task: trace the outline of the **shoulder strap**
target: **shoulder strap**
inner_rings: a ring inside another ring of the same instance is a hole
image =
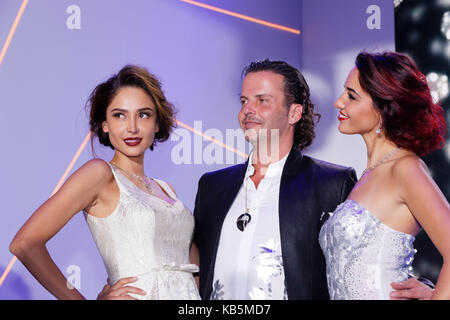
[[[177,199],[177,197],[175,193],[172,189],[167,183],[162,180],[153,178],[160,186],[171,198],[176,199]]]
[[[107,162],[110,167],[117,184],[121,193],[126,190],[128,189],[125,187],[127,178],[121,173],[119,169],[112,164],[108,162]],[[128,181],[128,182],[132,183],[129,181]]]

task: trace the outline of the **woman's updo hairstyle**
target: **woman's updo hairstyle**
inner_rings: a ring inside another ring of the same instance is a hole
[[[386,137],[400,147],[413,151],[419,156],[424,156],[435,150],[444,146],[447,129],[444,117],[444,109],[439,105],[434,103],[425,77],[420,71],[412,59],[404,54],[387,51],[382,53],[373,53],[361,52],[357,57],[355,63],[359,73],[359,81],[362,89],[370,94],[376,109],[382,115],[382,129]]]
[[[150,73],[144,68],[133,65],[127,65],[120,70],[118,74],[114,75],[104,82],[100,84],[93,90],[88,99],[87,106],[90,111],[90,116],[91,144],[93,144],[93,138],[98,137],[100,143],[114,149],[110,141],[108,133],[103,132],[102,128],[102,124],[106,119],[106,111],[111,102],[120,89],[124,87],[135,87],[143,89],[149,95],[156,107],[156,120],[160,129],[155,135],[154,143],[150,146],[151,151],[156,143],[166,141],[169,137],[172,130],[175,126],[175,121],[174,117],[175,111],[174,105],[168,102],[162,90],[160,81],[154,75]]]

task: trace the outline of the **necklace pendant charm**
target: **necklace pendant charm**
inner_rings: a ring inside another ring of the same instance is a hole
[[[244,231],[244,230],[248,224],[251,220],[251,216],[247,212],[239,216],[236,222],[237,226],[240,231]]]

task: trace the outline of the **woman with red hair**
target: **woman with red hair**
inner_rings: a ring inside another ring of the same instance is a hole
[[[357,56],[355,66],[348,75],[342,94],[334,104],[339,111],[339,132],[346,134],[360,134],[366,143],[367,151],[367,167],[345,202],[339,205],[322,227],[320,234],[320,243],[327,262],[327,279],[331,299],[389,299],[392,291],[391,283],[408,280],[415,251],[413,245],[416,234],[423,228],[443,257],[444,262],[435,289],[432,294],[431,299],[450,299],[450,243],[447,238],[450,227],[450,205],[430,176],[423,161],[418,158],[444,146],[446,127],[442,107],[434,103],[425,77],[418,69],[413,60],[404,54],[388,52],[374,54],[363,52]]]

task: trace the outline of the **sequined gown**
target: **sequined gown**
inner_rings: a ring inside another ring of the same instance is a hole
[[[143,191],[133,183],[114,165],[110,164],[120,191],[119,201],[113,212],[105,218],[98,218],[85,213],[85,217],[107,270],[110,284],[114,283],[121,278],[135,276],[139,279],[130,285],[140,288],[147,292],[147,296],[130,295],[139,299],[200,299],[192,273],[198,271],[198,266],[189,263],[189,249],[193,233],[194,219],[189,211],[163,181],[156,180],[176,202],[172,205],[157,197]]]
[[[322,227],[319,236],[319,242],[325,257],[328,288],[331,300],[388,300],[391,290],[391,282],[407,280],[415,252],[413,245],[414,236],[393,230],[384,224],[369,211],[362,207],[357,201],[347,200],[336,208]]]

